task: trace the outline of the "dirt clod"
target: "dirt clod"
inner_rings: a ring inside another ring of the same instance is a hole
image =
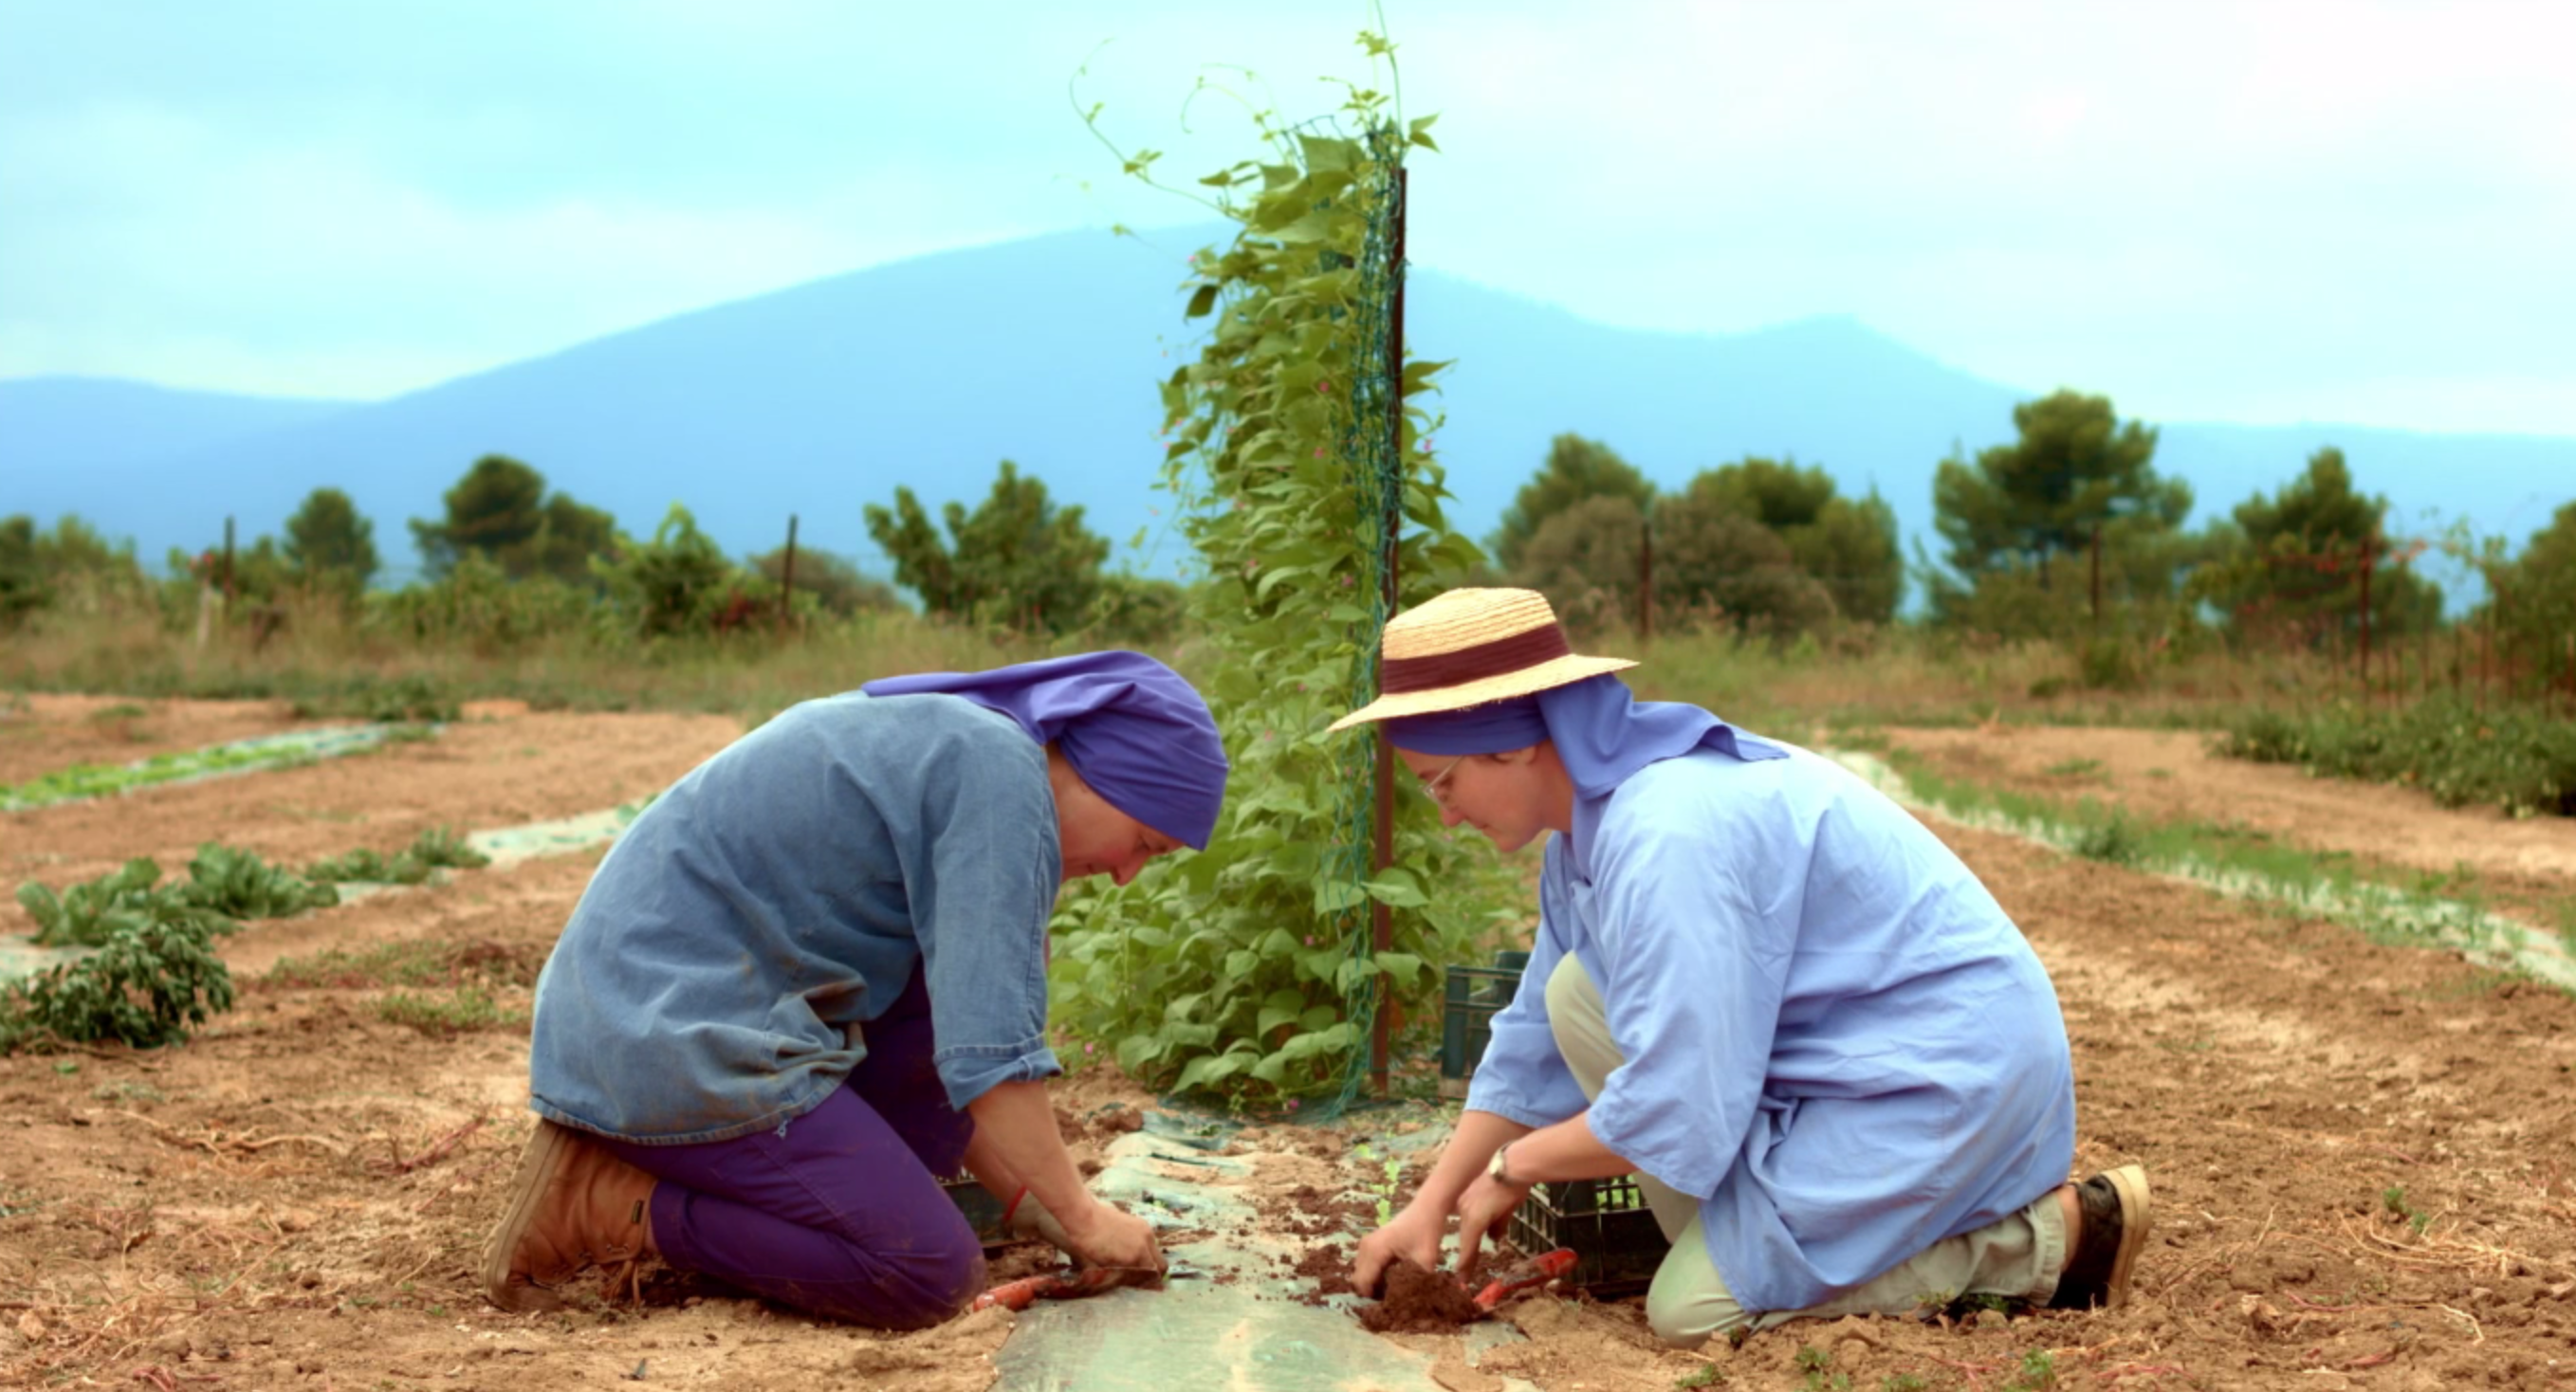
[[[1358,1312],[1362,1326],[1377,1333],[1440,1333],[1484,1318],[1484,1313],[1454,1276],[1444,1271],[1428,1271],[1407,1259],[1400,1259],[1385,1273],[1385,1299],[1374,1305],[1362,1306]]]

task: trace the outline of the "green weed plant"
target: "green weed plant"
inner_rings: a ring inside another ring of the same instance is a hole
[[[312,880],[339,883],[356,882],[411,885],[423,883],[439,868],[479,868],[489,864],[489,857],[471,847],[449,827],[434,827],[424,830],[410,846],[389,856],[367,847],[312,863],[305,874]]]
[[[525,1022],[525,1015],[502,1008],[488,991],[469,986],[447,993],[418,993],[394,989],[378,1000],[375,1009],[378,1019],[435,1037],[513,1027]]]

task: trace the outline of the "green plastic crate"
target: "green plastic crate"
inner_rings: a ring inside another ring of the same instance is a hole
[[[941,1187],[975,1231],[982,1246],[991,1249],[1007,1245],[1013,1240],[1003,1225],[1003,1202],[972,1176],[956,1176],[939,1180]]]
[[[1564,1279],[1573,1286],[1605,1299],[1646,1290],[1670,1248],[1633,1175],[1617,1178],[1537,1183],[1509,1221],[1509,1238],[1522,1252],[1536,1254],[1567,1247],[1576,1253],[1576,1266]]]
[[[1510,1002],[1519,985],[1530,954],[1518,951],[1496,952],[1493,967],[1452,966],[1446,969],[1444,983],[1440,1096],[1461,1099],[1489,1040],[1491,1017]]]

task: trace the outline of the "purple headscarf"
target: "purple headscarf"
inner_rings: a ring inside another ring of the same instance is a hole
[[[1384,720],[1388,739],[1399,749],[1434,756],[1493,754],[1552,742],[1582,800],[1601,798],[1646,765],[1710,746],[1742,760],[1785,758],[1787,752],[1754,736],[1743,735],[1707,711],[1687,703],[1637,702],[1628,686],[1615,675],[1603,674],[1526,696],[1460,710]]]
[[[1055,742],[1077,774],[1110,804],[1152,829],[1203,851],[1214,830],[1229,765],[1218,731],[1203,699],[1181,676],[1151,657],[1128,651],[1106,651],[1008,666],[977,673],[932,673],[870,681],[860,689],[871,696],[948,693],[1014,718],[1039,743]]]

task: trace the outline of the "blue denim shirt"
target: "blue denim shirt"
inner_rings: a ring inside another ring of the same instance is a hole
[[[545,1118],[645,1144],[709,1142],[779,1127],[821,1103],[865,1054],[865,1023],[888,1009],[921,963],[931,1001],[936,1066],[952,1104],[961,1108],[1000,1082],[1047,1078],[1062,1071],[1046,1041],[1045,932],[1060,879],[1060,844],[1044,749],[1009,718],[948,694],[872,698],[854,693],[797,704],[700,765],[649,806],[611,849],[579,902],[536,986],[531,1065],[532,1106]]]
[[[2017,928],[1969,868],[1913,817],[1835,763],[1791,746],[1787,758],[1740,760],[1710,749],[1647,766],[1605,797],[1577,805],[1575,837],[1553,837],[1544,855],[1540,929],[1520,989],[1494,1020],[1466,1105],[1536,1127],[1584,1113],[1599,1141],[1677,1191],[1698,1198],[1708,1256],[1738,1302],[1753,1312],[1807,1309],[1885,1272],[1938,1241],[2011,1215],[2066,1180],[2073,1157],[2075,1107],[2069,1045],[2051,981]],[[1554,1044],[1544,996],[1548,976],[1570,951],[1602,990],[1612,1037],[1625,1060],[1589,1104]]]

